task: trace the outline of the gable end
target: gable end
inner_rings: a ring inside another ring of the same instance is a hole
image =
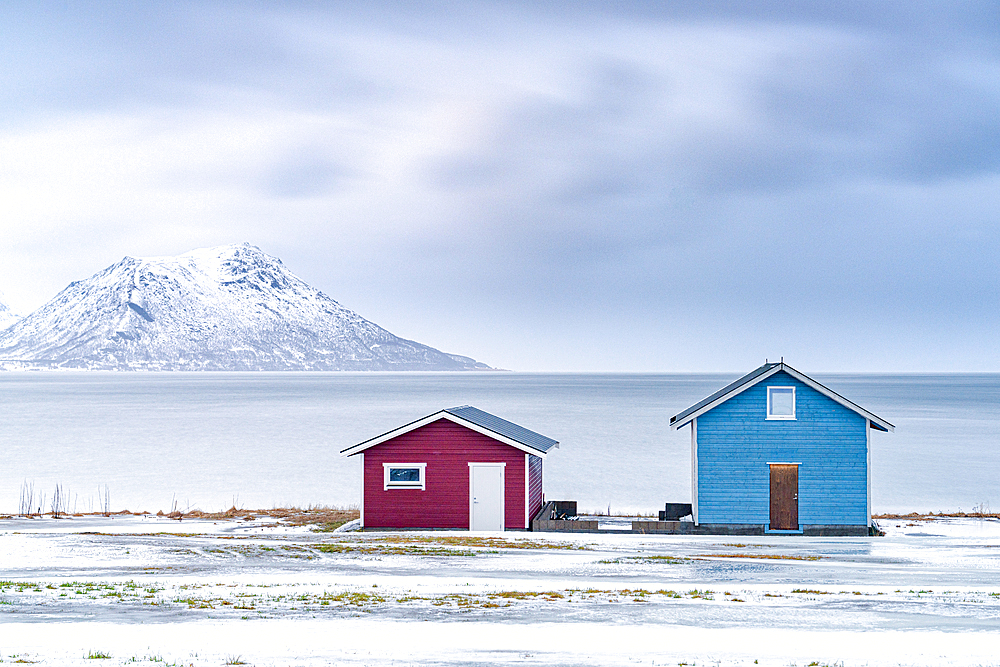
[[[467,406],[460,408],[454,408],[441,411],[392,430],[381,435],[344,449],[340,452],[342,456],[352,456],[406,433],[443,419],[479,433],[508,446],[544,459],[548,449],[558,446],[558,442],[545,437],[484,412]],[[464,410],[473,410],[472,416],[476,421],[471,420],[460,414],[455,413]],[[498,425],[508,433],[502,433],[495,429]]]
[[[837,393],[782,362],[776,363],[768,363],[754,370],[670,419],[671,428],[677,430],[718,406],[778,373],[783,372],[821,394],[868,420],[870,427],[885,432],[895,430],[893,425],[861,407]]]

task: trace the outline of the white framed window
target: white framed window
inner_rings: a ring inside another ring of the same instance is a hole
[[[384,490],[395,489],[415,489],[426,490],[426,478],[425,471],[427,463],[383,463],[384,477]]]
[[[795,392],[795,387],[769,386],[767,389],[767,420],[796,420]]]

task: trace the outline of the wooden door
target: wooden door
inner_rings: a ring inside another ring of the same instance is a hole
[[[798,464],[771,464],[770,469],[770,530],[798,530]]]
[[[504,531],[504,467],[494,464],[470,464],[470,530],[477,531],[485,530],[490,531]]]

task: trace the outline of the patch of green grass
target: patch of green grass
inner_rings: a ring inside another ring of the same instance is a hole
[[[84,656],[85,659],[111,659],[112,655],[108,652],[91,650],[86,654]]]
[[[180,604],[187,604],[189,609],[215,609],[210,600],[188,597],[190,598],[176,598],[173,602]]]
[[[520,538],[511,539],[462,535],[454,536],[396,535],[365,540],[370,543],[397,544],[432,544],[446,546],[472,548],[507,549],[545,549],[568,550],[589,550],[589,547],[565,542],[551,542]]]
[[[314,548],[321,553],[382,556],[396,555],[467,557],[473,557],[477,555],[477,551],[449,548],[442,546],[425,546],[413,544],[387,544],[339,543],[315,545]]]
[[[27,591],[34,592],[43,592],[43,588],[40,584],[33,582],[18,582],[6,580],[0,582],[0,592],[6,591],[6,589],[11,588],[15,589],[18,593]]]
[[[517,599],[521,600],[541,598],[553,600],[566,598],[563,594],[555,591],[545,592],[529,591],[525,592],[517,591],[504,591],[506,592],[491,593],[487,595],[490,597],[496,597],[508,599]]]
[[[625,556],[617,558],[597,561],[600,564],[658,564],[669,565],[684,564],[689,562],[693,559],[688,558],[663,555],[650,555],[646,556]]]
[[[705,590],[693,589],[695,590],[688,591],[687,595],[693,599],[699,599],[714,600],[714,591],[709,590]]]
[[[813,561],[823,560],[826,557],[816,555],[802,556],[771,554],[745,553],[735,553],[727,554],[723,554],[698,554],[694,557],[727,558],[764,559],[773,560]]]
[[[350,519],[346,519],[337,521],[321,523],[311,529],[314,532],[322,533],[333,532],[338,528],[344,525],[350,521]]]

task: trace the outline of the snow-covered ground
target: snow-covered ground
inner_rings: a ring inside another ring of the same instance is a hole
[[[130,516],[0,521],[0,660],[57,665],[120,665],[135,663],[186,665],[254,664],[258,665],[677,664],[846,665],[1000,665],[1000,522],[989,520],[882,521],[886,538],[702,537],[585,534],[324,533],[273,524],[271,519],[211,522]]]

